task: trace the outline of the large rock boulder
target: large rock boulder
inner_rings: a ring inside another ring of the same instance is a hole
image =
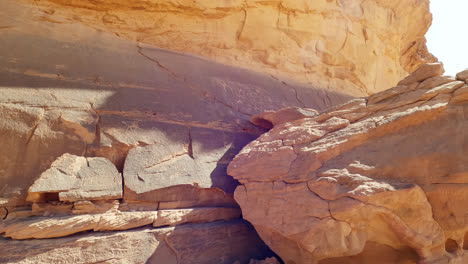
[[[313,116],[279,124],[244,148],[229,165],[228,172],[243,184],[235,190],[235,198],[241,207],[244,218],[251,222],[264,240],[286,263],[409,263],[466,263],[468,257],[464,250],[468,245],[468,222],[466,218],[468,210],[464,205],[468,199],[468,150],[466,144],[468,97],[468,86],[460,73],[458,81],[454,77],[440,76],[443,71],[441,64],[424,65],[402,81],[398,86],[363,99],[356,99]]]
[[[110,0],[91,1],[83,0],[17,0],[35,7],[35,16],[42,21],[71,25],[78,23],[125,38],[167,49],[204,56],[223,63],[287,77],[323,88],[343,92],[355,96],[362,96],[382,90],[392,85],[423,63],[434,59],[427,51],[424,36],[431,23],[431,15],[429,11],[429,0],[364,1],[360,0],[313,1],[309,0],[272,0],[191,1],[155,0],[142,1]],[[13,0],[2,1],[2,7],[11,16],[6,3]],[[141,54],[149,54],[143,48]]]

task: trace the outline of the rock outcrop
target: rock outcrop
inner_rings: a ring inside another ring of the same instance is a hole
[[[243,146],[265,131],[249,123],[250,116],[266,110],[276,110],[289,106],[323,109],[346,101],[350,97],[266,75],[223,65],[203,59],[163,50],[130,41],[74,23],[57,23],[37,18],[42,13],[38,7],[11,1],[2,1],[0,11],[1,32],[0,47],[0,114],[0,142],[4,145],[0,151],[0,206],[11,210],[30,205],[26,200],[30,186],[64,153],[79,156],[83,165],[86,157],[102,157],[108,159],[117,168],[111,174],[121,173],[125,182],[123,199],[129,203],[138,201],[151,203],[166,209],[224,205],[233,206],[232,192],[237,184],[225,171],[227,164]]]
[[[264,259],[272,254],[248,223],[241,220],[240,210],[233,198],[233,191],[239,183],[225,173],[227,165],[243,146],[265,132],[248,121],[257,112],[278,110],[287,106],[323,109],[347,101],[349,96],[290,81],[282,78],[224,65],[204,59],[165,50],[129,40],[76,23],[62,23],[42,18],[44,8],[9,0],[0,3],[0,154],[0,237],[0,262],[19,263],[107,262],[152,263],[249,263],[250,259]]]
[[[157,229],[145,228],[119,232],[87,233],[56,239],[12,240],[0,238],[0,262],[5,263],[150,263],[236,263],[250,263],[250,258],[259,259],[265,258],[260,254],[266,250],[265,246],[261,247],[261,242],[253,229],[240,220],[198,224],[191,224],[174,227],[166,227]]]
[[[353,96],[363,96],[385,89],[416,69],[421,63],[435,60],[427,51],[424,36],[431,23],[428,0],[363,1],[359,0],[314,1],[306,0],[273,0],[192,1],[152,0],[145,1],[107,0],[94,1],[80,0],[21,0],[20,2],[37,6],[33,16],[37,20],[53,23],[71,25],[78,23],[128,39],[162,48],[204,56],[219,62],[282,76],[309,83],[314,86],[347,93]]]
[[[228,172],[243,184],[235,190],[235,198],[241,207],[244,218],[252,223],[264,241],[287,263],[463,263],[467,262],[468,227],[466,202],[468,198],[467,158],[466,133],[467,129],[468,89],[464,72],[454,77],[440,76],[443,72],[442,65],[436,63],[422,66],[395,87],[365,98],[359,98],[309,117],[276,123],[271,130],[246,146],[229,165]]]
[[[272,252],[243,217],[251,221],[269,246],[287,262],[320,261],[324,263],[339,263],[346,260],[371,262],[373,254],[380,254],[390,261],[454,259],[464,246],[465,220],[460,208],[447,206],[448,194],[456,194],[461,202],[464,198],[464,165],[457,165],[463,148],[451,133],[464,129],[463,122],[451,130],[445,124],[461,117],[466,96],[466,73],[460,73],[458,82],[452,77],[439,77],[442,69],[438,64],[425,65],[393,89],[325,111],[358,95],[367,95],[394,83],[423,63],[434,59],[425,49],[424,35],[431,20],[427,0],[393,1],[159,1],[5,0],[0,3],[0,232],[0,263],[278,263]],[[436,150],[424,145],[411,155],[412,147],[427,130],[417,130],[424,125],[439,129],[437,138],[427,136],[427,141],[442,142],[441,137],[450,137]],[[386,152],[378,155],[379,140],[408,152],[405,163]],[[413,139],[405,141],[397,133],[411,128]],[[229,168],[237,180],[227,174],[227,165],[240,152]],[[429,173],[432,164],[437,164],[434,173]]]

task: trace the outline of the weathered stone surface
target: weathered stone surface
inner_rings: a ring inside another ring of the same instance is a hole
[[[219,263],[231,264],[237,261],[243,264],[248,264],[250,259],[263,259],[272,255],[271,253],[262,241],[255,235],[253,228],[243,221],[218,222],[201,224],[191,224],[182,226],[152,229],[145,228],[128,231],[98,233],[98,232],[79,234],[63,238],[53,239],[42,239],[17,241],[0,238],[0,262],[5,263],[94,263],[98,262],[111,263],[196,263],[200,264]]]
[[[468,85],[465,85],[460,88],[456,90],[453,94],[452,98],[450,102],[452,104],[464,103],[465,102],[468,100]]]
[[[314,116],[279,125],[246,146],[228,166],[228,172],[242,183],[235,191],[235,198],[241,207],[244,218],[251,222],[264,240],[286,263],[379,263],[382,256],[382,263],[463,263],[467,261],[465,236],[468,232],[467,209],[463,206],[468,198],[467,185],[467,152],[465,136],[468,126],[466,115],[465,83],[449,77],[432,77],[441,74],[441,66],[433,65],[423,66],[402,83],[420,83],[424,85],[399,86],[363,99],[357,99]],[[315,137],[309,137],[305,129],[311,124],[320,125],[326,133],[317,133]],[[334,128],[332,119],[345,118],[348,122]],[[305,139],[287,145],[284,139],[290,137]],[[287,159],[284,153],[284,148],[292,148],[291,158]]]
[[[417,89],[428,89],[440,86],[441,85],[451,82],[456,81],[456,80],[454,77],[450,76],[440,76],[442,77],[437,76],[436,77],[432,77],[425,80],[418,84]]]
[[[236,208],[196,208],[194,209],[164,210],[140,212],[121,212],[117,211],[100,214],[84,214],[73,216],[43,217],[35,217],[24,219],[7,220],[0,223],[0,234],[5,237],[16,239],[45,238],[52,238],[68,236],[79,232],[91,230],[96,231],[102,231],[125,230],[152,224],[154,227],[169,226],[174,226],[189,223],[204,223],[216,221],[238,219],[240,216],[240,209]]]
[[[66,153],[53,162],[50,168],[41,174],[40,178],[36,180],[29,189],[28,200],[34,202],[42,202],[47,201],[48,197],[55,194],[58,195],[58,200],[63,201],[92,200],[97,200],[118,199],[122,198],[122,177],[113,164],[108,159],[99,157],[93,158],[80,157]]]
[[[271,112],[262,117],[278,127],[285,126],[287,133],[270,133],[256,147],[260,166],[281,184],[271,188],[280,191],[285,183],[298,193],[283,196],[294,201],[317,187],[317,193],[309,196],[321,208],[305,211],[320,218],[316,226],[326,222],[333,232],[319,236],[338,240],[350,233],[357,236],[334,249],[324,244],[312,254],[300,252],[301,259],[311,259],[337,252],[365,252],[373,241],[387,245],[418,248],[416,256],[434,257],[438,251],[440,229],[427,216],[429,211],[418,186],[357,178],[350,168],[345,178],[334,175],[331,169],[322,173],[346,186],[331,193],[339,196],[333,204],[318,194],[325,183],[311,184],[318,170],[338,154],[342,154],[368,139],[366,134],[379,126],[390,127],[399,119],[398,129],[406,129],[420,114],[423,121],[444,111],[460,83],[452,82],[441,88],[439,78],[429,82],[426,92],[419,89],[410,95],[400,93],[375,100],[358,99],[317,115],[311,108],[319,111],[346,101],[350,95],[364,95],[380,90],[432,58],[425,49],[423,36],[430,22],[427,1],[389,2],[384,1],[308,3],[285,1],[204,2],[174,1],[119,2],[113,1],[8,0],[0,3],[0,143],[0,234],[11,239],[0,239],[0,262],[45,263],[78,262],[153,263],[242,263],[267,257],[256,233],[243,223],[229,221],[241,215],[232,193],[239,183],[226,174],[227,165],[243,146],[265,131],[248,122],[255,113],[289,108],[276,113]],[[406,215],[392,202],[387,211],[379,207],[388,200],[396,200],[391,192],[415,199],[414,214]],[[447,221],[441,229],[451,228],[446,250],[460,249],[464,225]],[[372,238],[380,231],[359,226],[348,232],[348,217],[362,220],[363,225],[389,225],[381,232],[397,234],[382,240]],[[292,247],[283,241],[274,248],[287,247],[286,259],[298,253],[296,247],[314,235],[308,234]],[[267,176],[251,174],[239,180],[247,186],[253,181],[270,181]],[[392,112],[393,100],[412,103],[404,109],[404,114]],[[375,118],[385,110],[385,117],[363,127],[354,124],[368,117]],[[218,62],[157,48],[151,45],[215,58]],[[282,230],[295,240],[303,230]],[[366,191],[346,189],[347,184],[360,186]],[[152,230],[122,231],[152,225]],[[282,197],[263,203],[281,204]],[[348,199],[356,199],[363,204],[349,205]],[[283,155],[262,157],[265,151]],[[324,145],[306,145],[324,139]],[[160,225],[173,225],[173,229],[160,229]],[[269,230],[261,229],[261,235],[269,236]],[[348,134],[358,135],[347,143]],[[218,223],[196,225],[188,223],[212,222]],[[372,218],[359,217],[368,211]],[[237,66],[258,70],[263,73],[242,69]],[[434,238],[432,243],[425,241],[426,236]],[[443,191],[433,189],[434,197]],[[285,222],[298,220],[288,216]],[[420,226],[407,223],[419,222]]]
[[[420,82],[432,77],[438,77],[442,75],[444,71],[444,69],[442,63],[438,62],[436,63],[430,63],[421,65],[418,69],[399,82],[398,85],[406,85],[411,84],[416,82]]]
[[[464,69],[466,70],[460,72],[456,74],[456,78],[459,80],[464,81],[468,80],[468,69]]]
[[[296,107],[287,107],[289,108],[284,108],[277,111],[268,111],[255,115],[250,118],[250,122],[258,126],[265,127],[263,128],[271,129],[273,126],[292,121],[308,117],[313,117],[311,116],[317,115],[317,111],[313,109],[303,109]]]
[[[182,224],[187,223],[199,223],[216,221],[223,220],[228,220],[240,218],[241,212],[239,208],[199,208],[195,209],[185,209],[163,210],[158,211],[157,217],[153,223],[155,227],[168,225],[173,226]]]
[[[285,1],[236,0],[230,1],[190,1],[152,0],[142,3],[136,2],[108,0],[93,2],[82,0],[69,1],[63,0],[49,0],[45,1],[19,0],[26,5],[35,5],[34,16],[43,21],[50,23],[73,25],[78,23],[125,38],[167,49],[204,56],[225,63],[315,84],[320,87],[362,96],[381,90],[392,85],[425,62],[434,61],[434,57],[427,52],[424,36],[431,23],[431,15],[429,11],[429,1],[412,0],[408,1],[363,1],[358,0],[322,1],[289,0]],[[8,5],[4,1],[1,6],[8,12]]]
[[[109,159],[121,173],[128,153],[132,154],[130,158],[149,165],[150,160],[137,155],[146,151],[150,155],[162,155],[158,161],[187,152],[180,161],[172,160],[163,167],[145,168],[136,166],[127,176],[128,184],[124,199],[130,202],[160,203],[163,208],[185,208],[209,206],[236,206],[231,194],[238,183],[225,173],[227,164],[242,147],[264,131],[248,122],[251,115],[268,110],[278,110],[287,106],[308,107],[320,110],[345,101],[349,97],[303,84],[220,64],[200,58],[162,50],[90,28],[79,23],[54,23],[47,19],[35,19],[45,15],[43,8],[9,0],[0,2],[0,19],[2,35],[0,41],[0,141],[3,146],[0,151],[0,207],[11,208],[28,204],[25,200],[29,188],[54,161],[65,153],[86,157],[103,157]],[[136,174],[141,174],[148,184],[142,188]],[[184,172],[176,175],[174,170],[180,170]],[[128,162],[126,170],[132,168]]]

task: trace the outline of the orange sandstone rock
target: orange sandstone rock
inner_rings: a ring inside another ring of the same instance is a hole
[[[402,81],[398,86],[366,98],[358,99],[310,117],[279,124],[244,148],[228,166],[228,173],[243,183],[235,190],[235,198],[241,207],[244,218],[251,222],[267,244],[287,263],[417,263],[463,263],[468,261],[468,256],[465,252],[468,226],[465,216],[468,212],[464,205],[468,199],[467,184],[468,158],[465,137],[468,126],[466,119],[467,99],[465,95],[466,84],[453,78],[439,77],[443,72],[438,64],[424,65]],[[310,137],[308,128],[320,128],[322,132]],[[290,137],[297,140],[288,145],[286,139]],[[333,119],[346,121],[337,126]]]
[[[424,36],[431,23],[428,0],[366,1],[355,0],[319,1],[302,0],[272,1],[249,0],[217,1],[208,0],[196,1],[149,0],[145,1],[104,0],[98,1],[76,0],[49,0],[43,1],[21,0],[21,2],[37,4],[37,19],[51,23],[71,24],[78,23],[124,38],[176,51],[204,56],[226,64],[239,66],[312,84],[325,89],[343,92],[355,96],[367,95],[382,90],[396,82],[425,62],[434,61],[434,57],[427,52]]]

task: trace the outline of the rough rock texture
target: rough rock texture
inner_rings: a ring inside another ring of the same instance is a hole
[[[196,208],[192,209],[164,210],[141,212],[122,212],[115,210],[107,212],[103,214],[83,214],[75,216],[45,217],[32,217],[25,219],[22,218],[4,221],[0,224],[0,233],[5,237],[9,237],[14,239],[47,238],[62,237],[81,232],[90,230],[97,231],[106,231],[125,230],[148,225],[155,227],[168,226],[174,226],[189,223],[205,223],[223,220],[230,220],[240,218],[240,210],[237,208]]]
[[[200,55],[224,63],[292,78],[319,87],[342,92],[355,96],[368,95],[394,84],[422,63],[435,60],[426,50],[424,35],[431,23],[428,0],[365,1],[359,0],[338,0],[334,1],[314,0],[242,0],[220,1],[211,0],[195,1],[149,0],[145,1],[107,0],[94,1],[80,0],[23,0],[19,2],[37,5],[35,20],[67,25],[78,23],[124,38],[172,50]],[[5,9],[6,3],[14,0],[4,0],[1,7]]]
[[[398,86],[365,98],[356,99],[313,116],[279,124],[244,148],[229,165],[228,172],[243,184],[236,189],[235,198],[241,207],[244,218],[251,222],[265,242],[287,263],[467,263],[468,255],[464,249],[468,248],[468,227],[466,202],[468,198],[467,138],[468,84],[452,77],[440,76],[443,70],[440,64],[424,65],[402,81]]]
[[[240,212],[232,193],[239,183],[225,173],[227,165],[243,146],[265,132],[249,122],[250,117],[258,112],[277,110],[288,106],[324,109],[348,100],[347,96],[280,78],[224,65],[204,59],[159,49],[87,27],[80,23],[64,23],[44,18],[44,9],[38,6],[9,0],[0,2],[0,163],[0,236],[0,262],[15,263],[229,263],[249,263],[250,259],[265,259],[273,254],[246,222],[240,221]]]
[[[29,205],[25,199],[32,184],[59,157],[65,153],[85,157],[104,157],[111,161],[123,176],[126,190],[123,198],[131,204],[136,201],[151,203],[166,209],[202,206],[236,206],[231,194],[238,183],[225,173],[227,164],[244,145],[265,131],[249,123],[250,116],[264,110],[277,110],[287,106],[307,107],[321,109],[343,102],[349,97],[261,74],[223,65],[203,59],[163,50],[126,40],[104,32],[94,30],[77,23],[57,23],[39,18],[44,14],[39,7],[12,1],[2,1],[0,11],[1,32],[0,45],[0,141],[3,146],[0,150],[0,207],[18,208]]]
[[[208,263],[220,263],[231,264],[237,261],[248,264],[251,258],[258,259],[266,258],[260,253],[266,250],[252,228],[242,220],[187,225],[154,229],[147,228],[111,233],[107,232],[97,233],[85,233],[57,239],[13,240],[0,238],[0,263],[152,263],[195,263],[199,264]]]
[[[32,202],[45,202],[52,195],[58,195],[59,201],[96,200],[118,199],[122,198],[122,177],[113,164],[107,158],[89,158],[76,156],[66,153],[53,162],[48,170],[41,174],[40,178],[29,188],[29,195],[26,199]]]
[[[347,151],[346,135],[353,135],[353,142],[364,142],[366,130],[359,126],[346,132],[368,114],[430,100],[429,106],[421,104],[416,112],[433,116],[453,91],[452,104],[463,104],[467,94],[462,73],[458,78],[437,77],[440,65],[429,65],[392,91],[373,97],[375,108],[369,113],[369,101],[358,99],[327,112],[317,112],[350,100],[350,96],[368,94],[394,83],[423,62],[434,59],[426,51],[423,36],[430,22],[427,1],[159,1],[5,0],[0,3],[0,223],[0,263],[254,263],[276,263],[272,253],[247,222],[243,221],[233,194],[239,182],[226,174],[227,165],[244,146],[273,126],[273,130],[250,145],[256,148],[248,158],[246,148],[236,161],[247,164],[237,170],[238,178],[246,187],[237,188],[236,197],[244,208],[246,218],[253,221],[263,238],[288,262],[316,260],[339,261],[330,257],[355,256],[357,262],[375,251],[393,257],[404,251],[402,260],[439,257],[444,245],[449,252],[461,252],[460,236],[466,231],[457,209],[444,206],[446,193],[465,193],[454,184],[449,191],[431,183],[385,182],[338,167],[323,172],[331,181],[312,183],[315,171],[339,153],[335,146]],[[252,219],[275,215],[302,196],[307,198],[299,206],[297,213],[265,220],[263,230]],[[446,215],[448,209],[458,220],[441,224]],[[321,240],[320,248],[311,249],[310,238]],[[349,186],[364,186],[362,190],[348,195]],[[270,205],[262,216],[255,208],[259,205]],[[253,202],[246,194],[265,194]],[[333,180],[343,182],[343,188],[333,189]],[[285,133],[274,134],[278,127],[290,127]],[[392,102],[410,89],[408,97]],[[286,228],[290,220],[297,224],[293,229]],[[265,126],[260,128],[250,123],[250,119]],[[431,207],[427,200],[433,205],[435,220],[431,218]],[[362,224],[356,227],[350,224],[356,219]],[[202,59],[179,51],[207,57]],[[325,144],[308,145],[326,139]],[[335,238],[342,242],[330,247]]]
[[[161,263],[232,263],[238,260],[246,264],[252,259],[262,259],[273,255],[246,222],[234,220],[240,218],[239,209],[232,192],[239,183],[225,173],[227,165],[243,146],[266,131],[248,122],[251,116],[262,111],[272,111],[287,107],[303,107],[321,110],[346,101],[349,96],[276,77],[226,65],[200,58],[160,49],[88,27],[80,23],[65,23],[44,17],[43,2],[36,5],[9,0],[0,2],[0,185],[0,234],[5,237],[0,244],[0,262],[52,263],[77,262],[93,263],[101,261],[139,263],[149,261]],[[173,231],[185,230],[172,241],[159,236],[164,225],[174,225]],[[127,230],[144,227],[150,229],[144,232]],[[155,250],[159,242],[164,250]],[[16,242],[11,239],[32,239]]]

